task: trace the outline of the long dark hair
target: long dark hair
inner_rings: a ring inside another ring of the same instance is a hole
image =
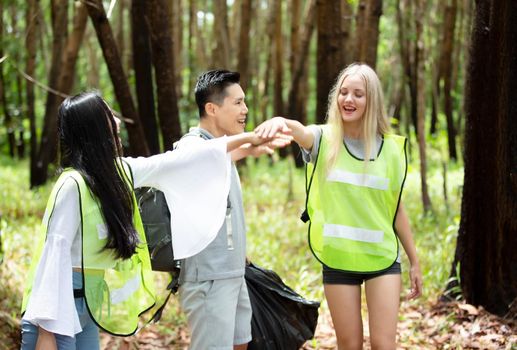
[[[134,205],[132,197],[132,191],[123,177],[123,170],[117,159],[122,151],[117,134],[117,127],[112,112],[105,101],[97,93],[87,92],[65,99],[59,108],[58,119],[58,130],[61,148],[61,166],[66,167],[71,167],[80,173],[94,196],[98,199],[108,232],[107,241],[104,249],[112,249],[116,257],[126,259],[133,255],[139,242],[138,235],[133,224],[133,213]]]

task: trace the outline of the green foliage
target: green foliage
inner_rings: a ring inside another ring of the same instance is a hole
[[[321,267],[307,247],[307,225],[300,221],[299,217],[305,206],[304,176],[303,169],[295,169],[292,159],[279,160],[263,157],[258,160],[248,158],[247,166],[240,169],[248,231],[248,256],[255,264],[276,271],[287,284],[308,299],[323,301],[323,290],[321,280]],[[430,151],[428,177],[430,194],[433,204],[433,213],[424,214],[421,200],[419,167],[416,162],[410,162],[403,197],[403,202],[411,222],[424,279],[424,300],[435,299],[441,294],[449,278],[458,229],[463,167],[459,164],[451,164],[447,170],[447,190],[448,204],[444,204],[442,154],[437,151]],[[38,229],[52,184],[33,190],[28,189],[29,168],[27,161],[16,162],[0,155],[0,181],[2,185],[0,189],[0,226],[5,252],[4,262],[0,267],[0,307],[18,318],[23,287],[34,247],[34,238]],[[172,299],[163,318],[163,325],[184,324],[185,320],[179,308],[176,298]],[[402,253],[404,290],[408,288],[408,261]],[[437,142],[442,142],[439,135]]]
[[[0,285],[0,309],[7,311],[13,316],[19,316],[23,289],[33,250],[36,244],[35,239],[44,212],[45,204],[51,188],[50,183],[35,190],[29,190],[29,169],[27,161],[15,162],[3,156],[0,159],[0,181],[1,185],[0,190],[0,226],[4,251],[4,260],[0,267],[0,277],[2,281]]]

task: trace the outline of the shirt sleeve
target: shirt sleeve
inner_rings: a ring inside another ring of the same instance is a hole
[[[62,186],[58,192],[52,213],[45,213],[45,217],[51,216],[49,221],[46,239],[42,254],[35,273],[32,290],[23,319],[50,332],[72,337],[82,331],[75,304],[73,293],[71,247],[73,241],[78,231],[80,223],[79,204],[79,196],[77,187],[73,179],[68,179]]]
[[[171,216],[172,241],[175,259],[182,259],[196,254],[203,250],[216,236],[224,221],[230,184],[231,172],[231,156],[227,151],[226,141],[224,137],[210,140],[194,137],[190,137],[180,142],[181,146],[172,151],[146,158],[125,158],[132,170],[135,188],[145,186],[155,187],[164,193]]]
[[[316,125],[309,125],[308,127],[311,132],[312,132],[314,136],[314,140],[312,149],[308,150],[304,148],[299,148],[301,149],[302,159],[307,163],[314,162],[318,154],[321,135],[322,131],[320,126]]]

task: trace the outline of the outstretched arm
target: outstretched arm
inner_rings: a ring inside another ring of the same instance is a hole
[[[295,120],[288,119],[281,117],[275,117],[264,122],[257,127],[254,131],[262,138],[272,137],[280,132],[285,133],[290,133],[296,143],[297,142],[303,149],[311,150],[314,142],[314,134],[306,126]]]
[[[412,233],[407,215],[401,201],[396,215],[395,226],[398,236],[410,262],[410,270],[411,292],[406,296],[407,300],[416,298],[422,294],[422,276],[417,255]]]

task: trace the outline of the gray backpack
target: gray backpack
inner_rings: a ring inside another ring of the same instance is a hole
[[[170,223],[171,221],[171,215],[163,192],[151,187],[141,187],[134,190],[143,224],[147,242],[151,263],[152,270],[170,272],[174,275],[179,276],[180,265],[180,261],[174,259],[174,254],[172,244],[172,235]],[[206,139],[211,138],[202,129],[195,129],[182,137],[196,136]],[[177,148],[175,143],[173,149]]]

